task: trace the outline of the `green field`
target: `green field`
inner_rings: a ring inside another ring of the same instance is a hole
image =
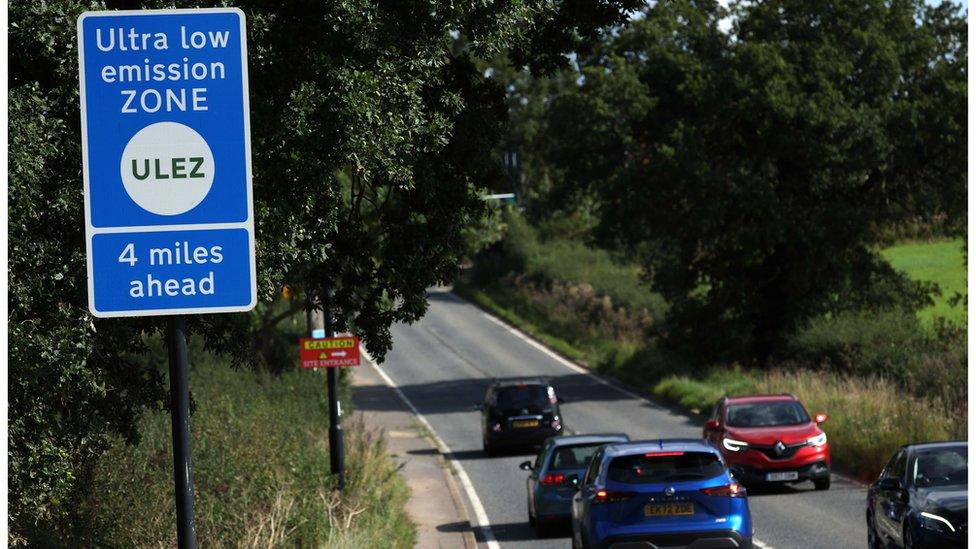
[[[906,273],[914,280],[933,282],[939,285],[941,296],[933,296],[935,304],[919,312],[919,317],[925,322],[930,322],[939,317],[944,317],[955,322],[966,322],[966,312],[962,305],[951,306],[949,302],[957,293],[966,294],[967,278],[962,239],[930,242],[908,242],[885,249],[882,253],[895,268]]]

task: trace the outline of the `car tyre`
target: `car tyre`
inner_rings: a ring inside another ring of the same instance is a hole
[[[906,524],[903,530],[903,545],[904,549],[911,549],[915,547],[911,530],[910,525]]]
[[[545,522],[537,520],[533,520],[534,524],[535,534],[537,538],[545,538],[549,536],[550,530],[549,526]]]
[[[830,488],[831,480],[830,476],[819,479],[814,479],[813,481],[815,489],[819,491],[827,490]]]
[[[486,441],[483,441],[483,450],[485,454],[489,457],[493,457],[497,455],[497,449]]]

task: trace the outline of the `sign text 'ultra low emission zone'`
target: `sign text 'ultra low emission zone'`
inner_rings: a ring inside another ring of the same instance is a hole
[[[256,301],[245,17],[238,9],[85,12],[78,21],[83,156],[85,193],[89,307],[95,316],[108,317],[247,311]]]

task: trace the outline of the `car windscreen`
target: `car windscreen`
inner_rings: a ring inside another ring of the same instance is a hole
[[[947,448],[938,448],[918,451],[915,456],[911,471],[911,476],[915,485],[921,488],[943,486],[967,485],[968,470],[967,447],[962,446]]]
[[[708,452],[699,452],[663,451],[621,456],[611,459],[606,478],[611,481],[632,484],[686,481],[710,478],[723,474],[725,467],[716,454]]]
[[[501,387],[497,389],[495,406],[498,411],[508,414],[517,414],[523,411],[527,413],[541,413],[551,410],[551,405],[547,387],[543,385],[526,384]]]
[[[600,446],[605,443],[595,443],[567,446],[563,446],[555,448],[549,460],[548,467],[551,470],[564,470],[583,469],[587,467],[590,459]]]
[[[734,427],[761,427],[795,425],[811,422],[809,416],[803,407],[798,402],[792,401],[778,401],[774,402],[765,402],[729,405],[726,415],[726,425]]]

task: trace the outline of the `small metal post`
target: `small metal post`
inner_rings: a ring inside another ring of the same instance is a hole
[[[329,412],[330,424],[329,428],[330,464],[332,474],[338,475],[337,488],[341,492],[345,487],[344,452],[344,445],[340,414],[338,388],[338,368],[330,366],[327,370],[327,379],[329,394]],[[331,337],[335,335],[332,329],[333,317],[327,300],[324,307],[326,337]]]
[[[196,541],[192,457],[189,418],[188,365],[185,316],[174,316],[169,318],[167,334],[167,342],[169,361],[173,453],[174,457],[174,473],[178,545],[180,549],[196,549]]]
[[[336,488],[340,491],[345,490],[344,449],[343,435],[341,425],[341,413],[339,404],[337,367],[326,368],[329,405],[329,433],[330,467],[331,473],[338,476]],[[324,317],[317,318],[315,312],[311,308],[307,310],[308,331],[310,337],[315,337],[314,332],[320,321],[324,328],[326,338],[334,336],[332,328],[333,320],[327,299],[323,305]]]

